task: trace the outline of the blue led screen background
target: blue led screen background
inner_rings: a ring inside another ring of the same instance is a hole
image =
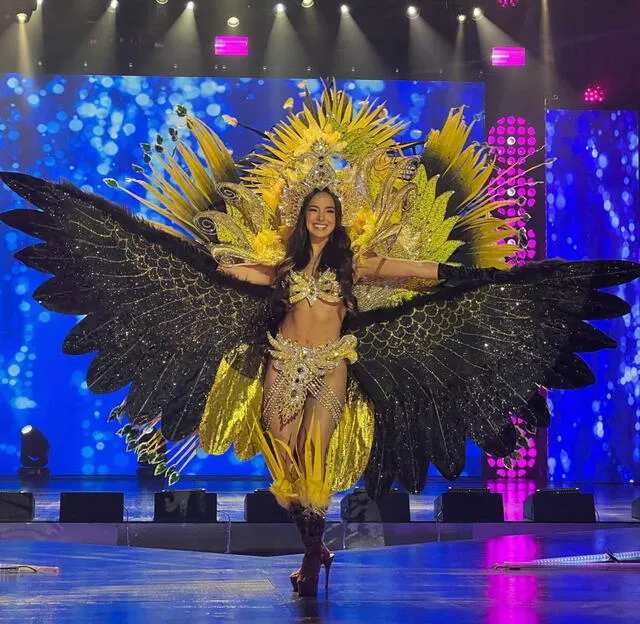
[[[123,193],[109,188],[101,181],[108,176],[122,181],[132,173],[131,163],[141,162],[140,142],[154,142],[157,132],[168,138],[167,126],[177,124],[173,108],[182,103],[214,128],[237,157],[246,154],[260,138],[244,129],[225,126],[220,115],[230,115],[257,129],[268,129],[283,116],[282,103],[299,94],[298,80],[112,76],[49,76],[27,77],[0,74],[0,169],[17,170],[55,180],[64,177],[88,191],[94,191],[151,216]],[[52,443],[50,466],[53,474],[133,474],[136,467],[135,454],[125,452],[123,441],[115,436],[118,424],[105,422],[110,410],[122,400],[124,392],[100,396],[88,392],[83,376],[92,357],[63,356],[61,349],[62,339],[78,319],[50,313],[31,299],[31,293],[46,277],[17,263],[11,255],[31,241],[0,223],[0,474],[14,474],[19,465],[19,429],[29,422],[42,430]],[[484,84],[478,83],[387,81],[342,81],[356,102],[369,97],[385,100],[388,108],[412,123],[405,140],[419,140],[430,127],[441,127],[451,107],[466,104],[468,120],[484,111]],[[202,474],[231,475],[265,474],[262,459],[241,463],[230,453],[222,457],[198,457],[189,470]],[[480,474],[480,452],[469,444],[467,474]],[[19,205],[17,197],[5,188],[0,188],[0,211]],[[475,126],[471,140],[483,141],[482,123]],[[322,85],[317,81],[307,81],[311,92],[318,92]]]
[[[638,117],[634,111],[589,111],[551,110],[546,117],[547,157],[557,159],[547,168],[547,256],[574,260],[596,258],[640,260],[640,216],[638,194]],[[552,480],[563,481],[627,482],[640,480],[640,386],[638,375],[640,368],[640,283],[636,282],[613,290],[631,304],[633,312],[622,319],[594,323],[619,342],[619,349],[582,355],[597,375],[597,383],[583,390],[551,393],[553,416],[549,434],[549,473]]]

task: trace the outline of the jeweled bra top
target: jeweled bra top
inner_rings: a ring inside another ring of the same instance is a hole
[[[289,305],[293,305],[305,299],[312,305],[318,299],[327,303],[339,303],[342,299],[342,290],[335,273],[332,269],[326,269],[316,275],[310,275],[302,271],[291,270],[287,276],[289,291],[288,299]]]

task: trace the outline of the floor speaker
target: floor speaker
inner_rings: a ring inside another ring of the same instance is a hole
[[[60,497],[60,522],[107,523],[122,523],[124,512],[124,493],[120,492],[61,492]]]
[[[353,492],[342,498],[340,506],[342,521],[357,523],[368,522],[379,522],[406,523],[410,522],[409,495],[393,489],[390,493],[372,500],[364,489],[356,488]]]
[[[435,520],[439,522],[457,523],[480,522],[504,522],[504,511],[502,493],[491,493],[488,488],[450,488],[434,500],[434,510]]]
[[[21,491],[0,491],[0,522],[29,522],[33,520],[34,516],[34,498],[32,493]]]
[[[263,490],[259,489],[252,493],[247,494],[245,498],[244,511],[245,521],[253,523],[288,523],[292,522],[289,512],[278,504],[273,494],[268,490]]]
[[[217,521],[217,494],[207,492],[203,489],[196,489],[192,490],[166,490],[154,493],[154,522],[177,523],[213,523]]]
[[[525,519],[536,522],[586,523],[596,522],[596,514],[593,494],[582,493],[576,488],[568,488],[566,489],[541,489],[527,497],[524,502],[524,515]]]

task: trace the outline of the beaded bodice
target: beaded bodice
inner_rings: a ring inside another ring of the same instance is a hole
[[[289,289],[289,294],[288,301],[291,306],[305,299],[312,305],[319,299],[327,303],[339,303],[342,299],[342,293],[340,284],[337,279],[335,272],[331,269],[327,269],[315,275],[310,275],[303,271],[296,271],[292,270],[287,277]]]

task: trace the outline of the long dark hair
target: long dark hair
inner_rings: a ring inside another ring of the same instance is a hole
[[[331,196],[335,207],[335,227],[321,253],[318,265],[319,272],[328,269],[334,270],[341,287],[342,295],[350,313],[357,313],[357,301],[353,293],[354,271],[350,239],[342,223],[342,206],[338,197],[328,188],[316,188],[305,197],[294,229],[287,243],[285,259],[276,266],[275,286],[272,311],[274,322],[278,324],[284,316],[288,299],[288,287],[286,277],[291,270],[303,270],[310,262],[312,250],[309,235],[306,224],[306,212],[313,197],[319,193],[326,193]]]

